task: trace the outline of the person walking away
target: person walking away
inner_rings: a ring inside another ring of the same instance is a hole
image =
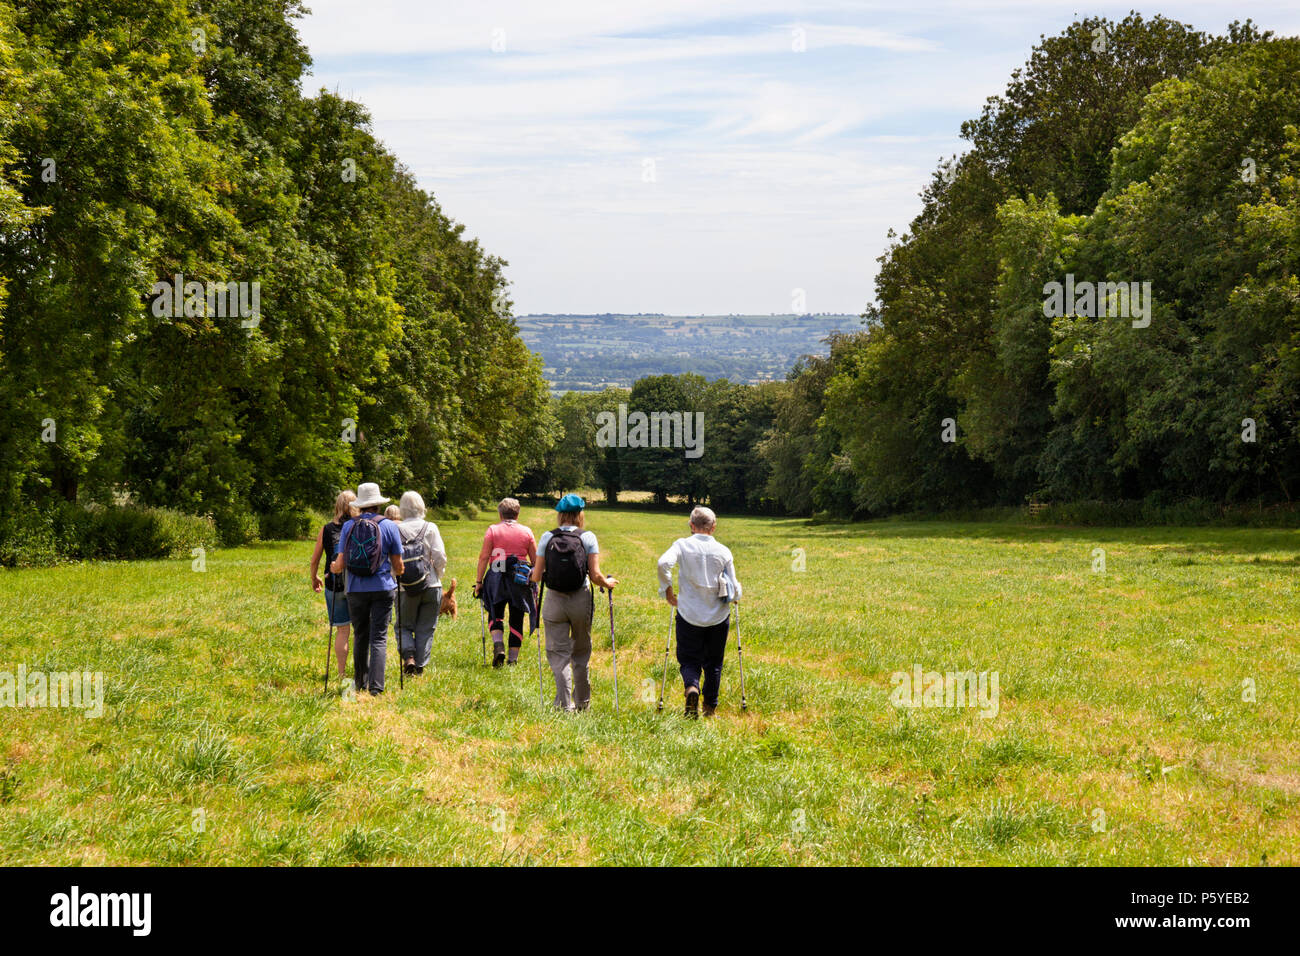
[[[715,539],[716,515],[707,507],[695,507],[689,518],[690,536],[676,540],[658,560],[659,592],[675,610],[677,656],[685,692],[685,717],[696,720],[702,690],[705,718],[716,713],[730,616],[730,604],[739,601],[742,593],[731,551]],[[678,591],[672,588],[672,568],[678,566]]]
[[[536,605],[529,582],[529,575],[536,560],[536,543],[532,530],[517,521],[521,505],[515,498],[503,498],[498,506],[499,522],[490,526],[485,532],[476,572],[474,592],[486,609],[494,648],[493,667],[516,663],[522,646],[524,614],[536,618]],[[509,615],[509,659],[504,635],[507,611]]]
[[[350,518],[356,517],[359,512],[353,504],[357,496],[351,489],[340,492],[335,501],[333,519],[320,528],[310,563],[310,578],[314,593],[324,593],[329,623],[336,628],[335,651],[340,682],[346,678],[346,659],[351,628],[343,574],[336,575],[329,568],[338,549],[338,544],[344,523]],[[322,556],[325,555],[326,571],[323,583],[318,573]]]
[[[349,614],[354,630],[354,682],[358,691],[368,690],[373,696],[384,692],[387,636],[396,590],[395,576],[403,573],[402,547],[397,525],[380,514],[378,508],[388,502],[376,483],[363,483],[358,487],[356,505],[361,514],[344,524],[331,570],[337,575],[345,571]]]
[[[537,561],[532,573],[533,581],[545,583],[546,596],[543,601],[542,614],[547,657],[556,683],[555,707],[564,711],[585,710],[590,706],[591,690],[588,669],[592,646],[590,635],[595,603],[590,583],[613,590],[618,580],[601,572],[598,542],[594,532],[584,530],[585,500],[572,492],[563,496],[555,507],[558,519],[556,528],[543,534],[539,544]]]
[[[425,519],[426,506],[418,492],[406,490],[401,497],[399,510],[401,519],[398,528],[402,543],[403,570],[399,578],[400,624],[399,647],[405,674],[421,675],[429,662],[434,635],[438,622],[443,593],[441,578],[447,563],[447,554],[437,525]]]

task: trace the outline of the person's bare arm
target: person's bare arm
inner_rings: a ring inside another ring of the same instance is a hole
[[[607,588],[613,590],[618,583],[616,578],[606,576],[600,571],[599,564],[599,554],[590,554],[587,559],[588,565],[588,575],[592,582],[598,586]]]
[[[400,576],[404,570],[404,566],[402,558],[402,546],[400,540],[400,531],[399,534],[399,541],[397,550],[389,555],[391,569],[395,576]]]
[[[323,590],[323,585],[318,572],[321,559],[323,552],[323,534],[324,530],[323,527],[318,531],[318,535],[310,562],[310,578],[312,586],[314,592],[319,593]]]
[[[481,588],[487,568],[491,551],[491,547],[489,535],[485,533],[483,544],[480,551],[476,568],[475,583],[473,587],[473,592],[476,596]]]

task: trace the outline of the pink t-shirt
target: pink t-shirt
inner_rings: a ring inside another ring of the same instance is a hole
[[[527,560],[530,550],[535,551],[536,546],[534,535],[530,528],[510,519],[495,524],[486,529],[482,553],[486,553],[490,560],[503,560],[506,556],[513,555],[519,559]]]

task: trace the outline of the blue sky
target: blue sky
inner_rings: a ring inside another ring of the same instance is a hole
[[[888,3],[763,0],[544,0],[462,3],[409,0],[308,0],[312,11],[299,25],[315,63],[305,87],[334,89],[369,106],[377,135],[485,248],[507,260],[515,312],[769,313],[794,311],[795,290],[802,290],[807,311],[859,313],[873,298],[873,279],[891,227],[901,233],[919,209],[919,194],[941,158],[963,150],[958,130],[1025,60],[1040,34],[1056,34],[1079,15],[1125,16],[1133,2],[1082,7],[1074,2]],[[1282,35],[1300,33],[1300,3],[1178,2],[1143,8],[1215,32],[1246,16]]]

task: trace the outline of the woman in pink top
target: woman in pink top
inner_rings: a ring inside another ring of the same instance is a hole
[[[524,614],[532,610],[527,600],[510,600],[513,589],[509,586],[516,564],[526,563],[530,570],[536,561],[536,542],[531,529],[517,522],[521,504],[515,498],[504,498],[497,507],[500,521],[486,530],[478,561],[474,593],[484,603],[489,615],[489,627],[494,645],[493,667],[499,667],[507,661],[504,633],[504,620],[508,604],[510,630],[508,664],[516,664],[522,643]]]

